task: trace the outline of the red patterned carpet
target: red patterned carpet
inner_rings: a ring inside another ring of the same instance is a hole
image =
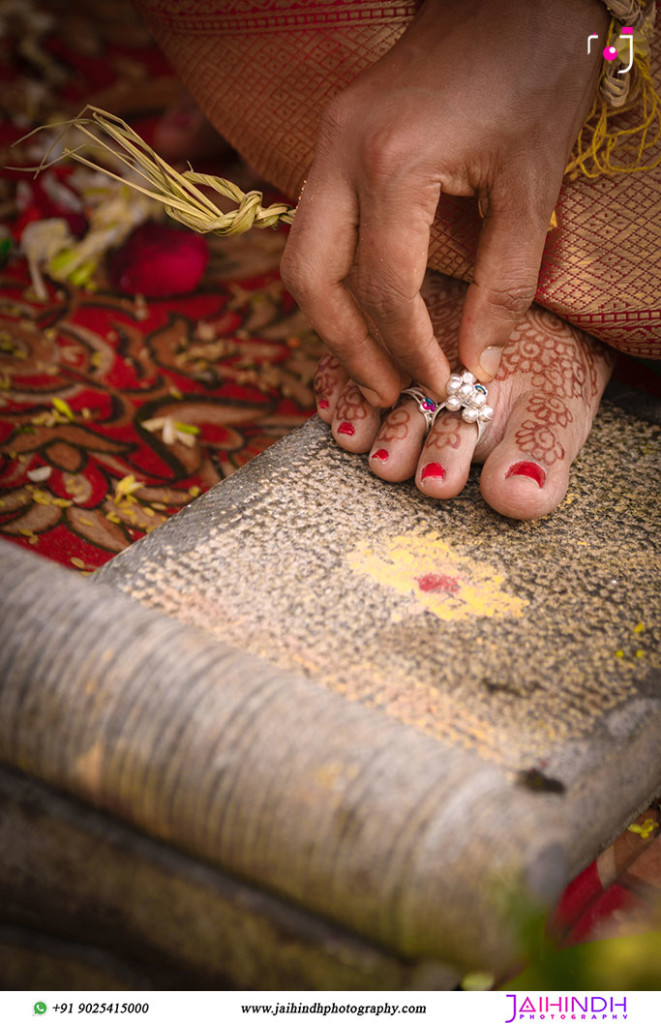
[[[271,235],[266,244],[242,242],[230,253],[227,242],[211,242],[212,258],[202,284],[192,296],[144,300],[119,294],[101,286],[93,293],[70,286],[50,286],[48,302],[32,300],[25,261],[12,261],[0,278],[0,443],[2,447],[0,529],[4,535],[61,563],[88,569],[98,566],[311,415],[314,407],[310,385],[320,347],[281,286],[276,268],[282,239]]]
[[[313,411],[311,382],[321,346],[280,284],[278,266],[286,235],[267,229],[233,240],[193,238],[209,255],[205,273],[194,291],[145,299],[136,293],[135,276],[124,291],[110,285],[106,269],[121,279],[121,269],[102,262],[87,289],[45,277],[46,293],[37,299],[26,260],[18,247],[24,227],[34,220],[63,215],[56,205],[64,187],[83,203],[82,212],[68,215],[75,231],[85,227],[85,197],[71,175],[74,164],[59,166],[34,180],[30,174],[7,170],[0,182],[4,219],[11,236],[4,239],[5,266],[0,272],[0,533],[61,563],[87,571],[95,568],[306,419]],[[91,100],[129,117],[147,139],[160,110],[179,88],[166,64],[129,6],[95,4],[96,21],[56,0],[35,10],[16,7],[4,40],[4,116],[0,122],[1,164],[31,164],[41,136],[9,149],[31,127],[72,116]],[[142,248],[139,262],[149,275],[151,292],[159,291],[158,253]],[[251,174],[229,153],[230,169],[222,165],[198,168],[245,179]],[[15,244],[7,260],[9,237]]]
[[[313,414],[311,382],[321,345],[279,282],[278,265],[284,233],[262,230],[236,240],[208,239],[208,265],[194,292],[149,298],[113,287],[104,264],[93,277],[91,289],[45,278],[46,294],[37,299],[28,265],[16,244],[26,223],[53,215],[45,189],[25,174],[6,170],[0,178],[0,204],[7,233],[0,236],[0,511],[1,536],[84,573],[93,570]],[[128,117],[147,138],[163,105],[177,90],[169,69],[128,9],[99,3],[94,23],[73,7],[54,4],[51,22],[40,23],[35,7],[16,8],[0,46],[3,88],[0,134],[2,165],[17,162],[8,147],[29,129],[54,115],[71,116],[88,100]],[[657,806],[640,816],[638,831],[628,831],[569,887],[560,907],[556,931],[565,943],[649,927],[649,911],[661,891],[661,845]],[[250,173],[235,164],[227,175]],[[221,166],[200,168],[222,175]]]

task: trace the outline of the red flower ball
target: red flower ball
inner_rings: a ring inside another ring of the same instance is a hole
[[[110,253],[107,259],[108,276],[113,287],[130,294],[141,294],[147,297],[164,297],[192,292],[201,280],[208,261],[208,249],[204,238],[190,231],[152,222],[148,222],[135,229],[122,246]]]

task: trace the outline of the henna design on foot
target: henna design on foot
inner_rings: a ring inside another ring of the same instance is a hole
[[[529,320],[515,328],[504,350],[496,379],[503,382],[513,373],[529,374],[533,388],[553,393],[560,397],[590,399],[596,392],[596,370],[588,364],[581,342],[583,333],[542,310],[530,310]]]
[[[515,435],[515,440],[520,450],[549,466],[565,457],[565,449],[558,439],[556,428],[565,428],[574,421],[574,417],[566,402],[554,394],[542,393],[535,393],[530,396],[525,410],[534,418],[524,420]]]
[[[441,451],[447,448],[459,449],[461,445],[461,418],[455,414],[443,412],[435,422],[433,434],[430,437],[426,445],[426,450],[430,451],[434,450]]]
[[[515,434],[515,441],[520,451],[530,455],[534,459],[541,462],[550,467],[556,462],[565,458],[565,449],[558,439],[555,432],[547,423],[531,420],[525,420]]]
[[[336,384],[336,372],[340,367],[339,361],[331,355],[326,355],[319,361],[313,382],[313,388],[318,404],[321,408],[329,408],[329,398]]]
[[[339,420],[352,422],[365,419],[367,417],[368,411],[366,404],[366,400],[356,385],[351,385],[344,390],[338,400],[335,416]],[[347,431],[339,431],[347,433]]]
[[[549,426],[559,426],[564,427],[573,422],[574,417],[566,403],[554,395],[542,393],[534,393],[530,398],[525,410],[533,417]]]
[[[494,382],[495,422],[481,439],[477,461],[485,461],[480,485],[485,498],[499,513],[519,519],[534,518],[553,509],[564,493],[570,462],[588,431],[598,397],[605,384],[614,355],[592,337],[538,307],[533,307],[511,334]],[[460,416],[444,410],[425,439],[424,422],[413,402],[404,400],[385,414],[372,446],[369,465],[384,479],[397,480],[412,470],[416,456],[415,480],[422,493],[444,496],[460,491],[475,449],[473,432],[464,429]],[[355,385],[344,384],[346,377],[340,363],[329,355],[321,361],[314,386],[318,398],[339,398],[334,420],[336,437],[351,429],[366,440],[381,413],[368,405]],[[452,367],[457,365],[458,336],[465,285],[430,274],[422,289],[437,338]],[[504,483],[508,478],[529,477],[533,487]]]
[[[451,366],[456,366],[458,362],[458,339],[463,297],[465,293],[465,287],[463,283],[446,277],[439,286],[439,278],[432,278],[427,276],[421,290],[433,324],[435,336],[438,338]]]
[[[410,411],[404,408],[397,408],[387,418],[378,434],[378,441],[384,443],[405,440],[408,436],[411,419],[411,415]]]

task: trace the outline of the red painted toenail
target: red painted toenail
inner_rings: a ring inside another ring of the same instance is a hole
[[[536,481],[540,488],[544,486],[546,474],[543,468],[537,464],[532,462],[522,461],[514,464],[510,466],[506,474],[506,478],[512,475],[521,475],[529,477]]]
[[[324,398],[320,398],[317,403],[319,408],[324,409],[330,408],[329,407],[329,402],[328,400]]]
[[[372,453],[370,457],[384,462],[388,460],[389,456],[389,452],[385,449],[382,448]]]
[[[341,434],[350,435],[354,435],[355,431],[354,425],[347,421],[342,421],[337,428],[337,432]]]
[[[444,468],[438,463],[433,463],[433,462],[424,466],[421,472],[421,480],[425,480],[427,477],[444,479],[446,473]]]

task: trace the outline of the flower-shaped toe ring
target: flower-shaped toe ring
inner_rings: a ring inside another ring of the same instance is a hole
[[[475,377],[470,371],[463,370],[452,375],[449,380],[447,386],[448,397],[439,407],[439,411],[443,408],[453,412],[461,411],[462,418],[465,422],[476,424],[478,431],[478,443],[484,430],[493,417],[494,411],[492,407],[487,404],[488,392],[486,386],[478,382]]]
[[[487,404],[488,392],[486,386],[478,382],[470,371],[461,370],[451,376],[447,385],[448,396],[444,402],[438,403],[426,395],[420,386],[415,385],[402,391],[402,395],[408,395],[415,399],[418,409],[425,419],[429,431],[439,413],[445,409],[452,412],[461,411],[462,418],[465,422],[475,424],[478,431],[478,444],[486,427],[493,417],[494,409]]]

